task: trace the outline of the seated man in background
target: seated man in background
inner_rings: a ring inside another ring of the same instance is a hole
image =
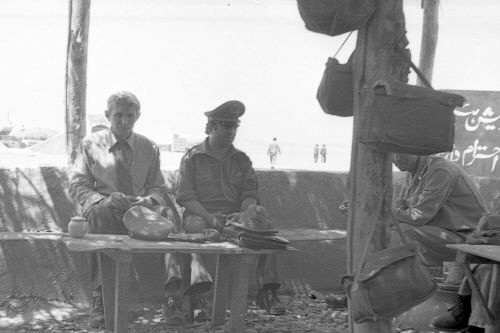
[[[456,252],[446,247],[445,244],[454,243],[464,243],[467,235],[475,229],[481,217],[487,213],[487,209],[477,187],[469,175],[456,164],[443,158],[435,156],[424,156],[405,154],[394,154],[393,163],[402,171],[408,171],[406,181],[394,202],[394,214],[408,238],[421,244],[425,251],[423,255],[424,263],[428,266],[441,266],[443,261],[455,261]]]
[[[406,154],[394,154],[394,164],[402,171],[408,171],[406,182],[395,202],[393,212],[409,240],[419,243],[423,248],[422,258],[426,266],[441,266],[444,261],[454,261],[457,253],[445,246],[451,243],[465,243],[467,235],[476,229],[479,221],[483,215],[488,213],[484,201],[471,177],[458,165],[441,157],[433,156],[422,156]],[[467,328],[469,324],[482,327],[485,322],[484,315],[477,302],[473,302],[471,311],[471,291],[465,278],[460,287],[455,306],[447,313],[432,320],[431,326],[442,331],[457,331]],[[491,265],[479,265],[473,267],[474,274],[481,287],[488,288],[491,275]]]
[[[205,131],[208,136],[204,142],[189,149],[181,161],[178,184],[177,203],[186,209],[183,216],[184,229],[188,233],[199,233],[206,229],[221,229],[221,216],[240,213],[253,204],[258,204],[259,200],[256,176],[250,160],[246,154],[234,148],[233,143],[240,120],[246,108],[240,101],[229,101],[206,113],[208,120]],[[166,255],[167,283],[165,290],[170,318],[182,317],[182,295],[200,295],[211,288],[212,280],[204,265],[202,257],[198,254],[190,254],[190,264],[182,263],[181,256],[174,254]],[[259,257],[257,268],[258,305],[266,308],[269,314],[280,315],[285,313],[285,308],[278,303],[277,292],[280,285],[278,278],[276,259],[273,255]],[[180,266],[190,266],[191,274],[184,271]],[[198,320],[205,319],[203,314]]]
[[[145,137],[133,132],[134,126],[140,115],[140,104],[136,96],[129,92],[118,92],[109,97],[105,114],[110,123],[110,129],[105,129],[88,135],[81,141],[71,174],[69,191],[71,198],[81,206],[83,215],[89,223],[89,232],[103,234],[127,234],[128,231],[122,220],[124,213],[132,204],[144,206],[152,209],[166,217],[172,219],[172,210],[165,205],[172,203],[166,194],[164,180],[160,167],[159,149],[157,145]],[[93,287],[93,304],[91,309],[89,327],[96,328],[105,325],[102,298],[102,286],[100,278],[100,266],[96,255],[91,257],[91,276]]]

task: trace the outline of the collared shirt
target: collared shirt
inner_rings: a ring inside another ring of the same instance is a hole
[[[240,211],[242,202],[247,198],[254,198],[259,202],[257,179],[253,168],[252,163],[247,155],[231,146],[226,153],[222,160],[211,154],[208,148],[208,137],[204,142],[191,148],[182,159],[179,174],[177,194],[177,201],[182,207],[185,202],[192,200],[197,200],[210,213],[221,212],[226,214]]]
[[[134,195],[145,196],[150,196],[161,205],[165,205],[164,197],[166,190],[163,176],[160,169],[159,147],[144,136],[134,133],[120,146],[115,137],[110,130],[106,129],[88,135],[80,143],[75,161],[71,171],[69,194],[81,206],[84,212],[92,205],[100,201],[114,192],[119,192],[119,179],[116,168],[116,158],[122,158],[128,163]],[[122,156],[114,156],[118,153]]]
[[[469,175],[458,165],[441,157],[430,156],[422,158],[414,175],[408,175],[406,184],[403,188],[399,197],[406,200],[409,207],[407,209],[397,208],[395,212],[396,218],[402,222],[415,225],[422,225],[427,224],[453,231],[469,231],[475,228],[479,220],[487,211],[484,201]]]

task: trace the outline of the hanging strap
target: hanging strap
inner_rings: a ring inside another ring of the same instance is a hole
[[[348,35],[340,46],[339,48],[334,55],[333,57],[334,59],[343,47],[353,32],[354,31],[350,31]]]
[[[396,52],[404,59],[406,63],[410,65],[411,68],[415,71],[417,75],[424,84],[424,85],[433,90],[435,90],[434,89],[423,73],[420,70],[409,58],[407,54],[403,52],[400,48],[396,48]]]
[[[360,257],[358,268],[355,272],[356,275],[354,279],[356,281],[361,271],[365,261],[366,255],[367,255],[370,242],[373,237],[377,223],[375,222],[371,224],[370,230],[361,258]],[[391,206],[390,212],[390,216],[400,236],[402,241],[405,245],[410,243],[408,239],[405,234],[404,234],[394,213]],[[379,210],[381,210],[386,199],[382,200],[380,205]]]

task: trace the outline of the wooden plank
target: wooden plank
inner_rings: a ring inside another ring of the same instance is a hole
[[[324,240],[333,240],[342,239],[346,238],[347,230],[331,229],[298,229],[285,229],[279,230],[278,235],[287,239],[294,242]]]
[[[61,240],[65,234],[60,232],[16,232],[2,231],[0,234],[0,241],[13,240]]]
[[[252,255],[244,255],[238,258],[236,272],[232,287],[231,308],[231,312],[229,326],[229,332],[239,333],[244,331],[244,318],[246,310],[249,279],[251,273],[255,268],[257,257]]]
[[[100,269],[102,279],[103,299],[104,310],[105,320],[105,329],[113,330],[114,326],[115,300],[115,287],[114,289],[115,281],[115,263],[113,259],[103,253],[98,253]]]
[[[447,244],[446,246],[453,249],[470,254],[488,259],[495,261],[500,262],[500,246],[494,245],[481,245],[459,244]]]
[[[217,255],[215,278],[213,297],[213,308],[211,322],[211,327],[222,325],[225,323],[226,302],[227,294],[227,289],[232,263],[232,259],[230,255],[221,255]]]
[[[120,254],[115,260],[116,264],[115,279],[115,294],[114,329],[114,333],[126,333],[128,329],[129,291],[129,283],[132,259],[132,254]]]

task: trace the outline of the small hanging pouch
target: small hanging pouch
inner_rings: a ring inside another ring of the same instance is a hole
[[[373,224],[358,268],[354,276],[343,277],[343,283],[350,301],[353,319],[356,323],[371,322],[394,317],[406,311],[429,298],[436,289],[437,285],[420,261],[418,250],[415,244],[409,244],[394,216],[392,216],[397,229],[405,245],[388,248],[367,256],[368,246],[375,230],[375,222]]]

